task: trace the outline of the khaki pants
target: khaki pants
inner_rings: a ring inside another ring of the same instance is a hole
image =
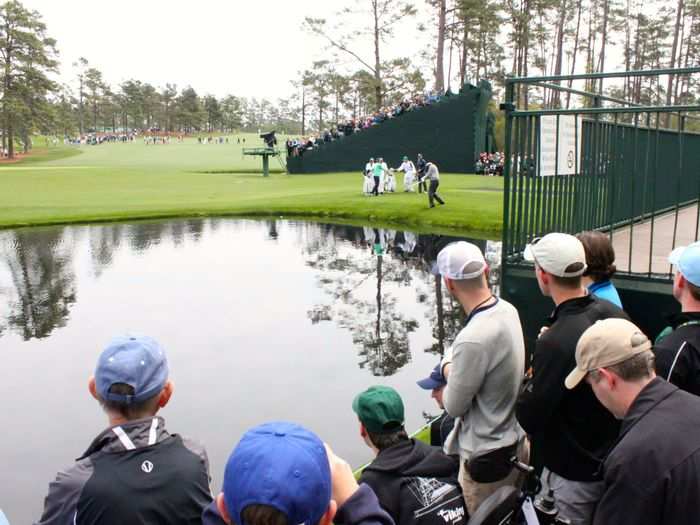
[[[512,486],[519,487],[523,480],[523,474],[518,470],[514,468],[507,477],[499,481],[488,483],[478,483],[472,480],[465,466],[466,461],[461,459],[459,473],[459,482],[462,489],[465,502],[468,511],[471,516],[474,513],[484,500],[494,493],[495,491],[504,486]],[[521,462],[527,463],[529,459],[529,444],[526,439],[522,439],[518,446],[517,454],[518,458]]]

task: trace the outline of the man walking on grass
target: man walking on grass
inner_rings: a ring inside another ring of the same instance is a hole
[[[435,207],[434,200],[436,200],[439,204],[444,205],[445,203],[436,192],[439,185],[439,171],[436,165],[432,162],[428,162],[426,165],[425,178],[429,181],[428,196],[430,209],[431,208]]]

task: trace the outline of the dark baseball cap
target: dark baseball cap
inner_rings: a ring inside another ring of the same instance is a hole
[[[404,426],[404,406],[401,398],[397,391],[390,387],[381,385],[371,387],[356,396],[352,404],[353,410],[368,431],[378,434],[395,432]]]
[[[426,390],[432,390],[444,387],[447,383],[442,371],[441,363],[438,363],[427,378],[417,381],[418,386]]]

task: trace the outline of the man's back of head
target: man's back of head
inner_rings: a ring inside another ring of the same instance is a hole
[[[245,525],[312,525],[330,523],[336,510],[331,503],[332,482],[329,461],[325,446],[315,434],[297,424],[282,422],[271,422],[256,427],[246,432],[230,456],[225,468],[222,492],[217,499],[217,507],[226,522]]]
[[[378,385],[370,387],[356,396],[352,404],[353,411],[356,413],[361,424],[361,435],[368,445],[378,452],[408,439],[404,426],[404,406],[400,395],[391,387]]]
[[[528,244],[523,255],[526,261],[534,262],[538,283],[543,294],[550,297],[558,304],[569,298],[582,296],[586,293],[582,286],[582,276],[587,269],[585,249],[581,241],[572,235],[554,232],[533,240],[532,244]]]

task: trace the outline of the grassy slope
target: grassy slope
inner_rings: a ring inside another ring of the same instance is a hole
[[[447,202],[447,206],[428,209],[425,195],[397,193],[369,199],[361,194],[361,174],[357,173],[291,176],[276,172],[266,179],[259,174],[260,158],[243,158],[235,139],[228,145],[200,145],[191,140],[186,143],[163,146],[146,146],[141,143],[83,147],[80,155],[74,157],[74,149],[56,148],[17,163],[0,166],[0,226],[197,215],[290,215],[339,219],[350,222],[370,220],[389,225],[407,225],[419,230],[468,232],[486,235],[500,232],[502,217],[502,179],[448,174],[442,176],[440,193]],[[255,145],[251,136],[247,136],[248,146]],[[271,168],[278,167],[273,159]]]

